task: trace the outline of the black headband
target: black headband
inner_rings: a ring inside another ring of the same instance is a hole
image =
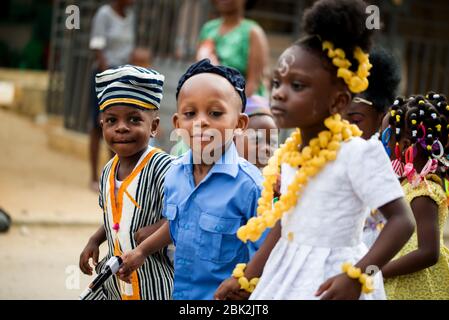
[[[211,64],[209,59],[204,59],[191,65],[185,73],[181,77],[178,83],[176,94],[176,99],[177,99],[182,86],[188,79],[195,75],[203,73],[213,73],[221,76],[228,80],[235,89],[242,101],[242,112],[244,112],[246,104],[245,85],[245,80],[241,73],[237,70],[231,67],[222,66],[218,66]]]

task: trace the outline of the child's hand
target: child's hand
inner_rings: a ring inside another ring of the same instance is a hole
[[[231,277],[222,282],[218,289],[216,291],[214,295],[214,299],[217,300],[248,300],[250,293],[244,290],[240,290],[240,285],[235,277]]]
[[[92,258],[93,264],[95,266],[97,266],[98,262],[99,252],[99,245],[93,241],[89,241],[84,249],[81,254],[79,260],[79,267],[80,269],[84,274],[91,275],[93,270],[89,263],[89,259]]]
[[[137,244],[138,245],[155,232],[160,226],[160,224],[154,224],[152,225],[146,226],[139,229],[135,232],[134,237],[135,240]]]
[[[145,257],[138,248],[126,253],[121,256],[122,261],[122,265],[118,271],[117,275],[121,280],[126,282],[131,283],[131,274],[140,267],[142,266],[145,260]]]
[[[315,295],[317,296],[321,296],[321,300],[356,300],[360,298],[361,292],[361,285],[357,279],[353,279],[349,278],[346,274],[341,274],[328,279],[324,282],[319,288]],[[321,295],[325,292],[323,296]]]
[[[213,40],[211,39],[205,39],[200,45],[197,51],[197,53],[196,57],[197,61],[207,58],[210,59],[212,65],[218,65],[220,64],[217,56],[215,50],[215,44]]]

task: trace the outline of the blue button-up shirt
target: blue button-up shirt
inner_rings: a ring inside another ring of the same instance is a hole
[[[165,193],[163,214],[170,223],[170,233],[176,247],[174,261],[175,269],[173,299],[212,299],[215,291],[223,280],[231,276],[232,271],[237,263],[246,263],[262,241],[264,236],[258,242],[245,244],[236,237],[237,228],[247,223],[248,219],[256,215],[257,201],[261,193],[262,176],[257,168],[245,160],[239,157],[235,145],[231,144],[225,153],[214,165],[203,180],[196,187],[194,182],[191,150],[174,161],[165,178]]]

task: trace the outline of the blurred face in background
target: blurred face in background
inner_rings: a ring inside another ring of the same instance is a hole
[[[120,5],[124,7],[128,7],[134,5],[135,1],[136,0],[117,0],[119,4]]]
[[[245,0],[213,0],[213,3],[220,14],[220,15],[224,15],[233,13],[244,10],[245,2]]]
[[[273,117],[266,115],[255,115],[249,117],[249,122],[247,130],[241,135],[237,135],[235,140],[239,155],[256,166],[261,169],[267,165],[269,159],[273,154],[277,147],[278,137],[278,130],[274,121]]]
[[[371,138],[375,133],[379,131],[384,114],[377,111],[377,109],[373,106],[372,102],[365,100],[361,95],[357,95],[347,109],[343,115],[343,117],[353,124],[356,124],[363,132],[362,138],[367,139]]]

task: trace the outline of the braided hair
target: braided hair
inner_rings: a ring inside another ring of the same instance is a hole
[[[389,109],[390,116],[389,119],[389,125],[395,135],[396,145],[398,149],[398,143],[402,137],[408,136],[412,144],[419,147],[429,159],[445,157],[449,152],[448,139],[449,131],[449,126],[448,122],[449,116],[449,107],[445,96],[430,91],[425,97],[418,95],[407,98],[401,97],[396,98],[393,104]],[[444,159],[439,162],[445,163]]]

